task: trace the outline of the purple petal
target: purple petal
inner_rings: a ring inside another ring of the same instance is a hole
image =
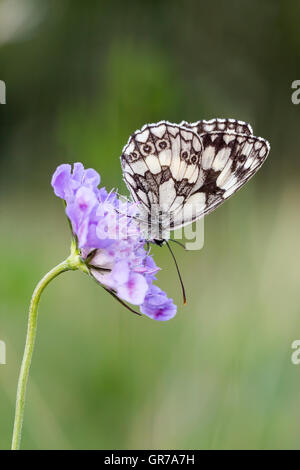
[[[122,285],[128,282],[130,274],[129,264],[126,260],[122,260],[118,262],[117,262],[114,267],[111,273],[112,278],[115,282],[116,284],[121,285]]]
[[[83,184],[93,188],[97,188],[97,187],[100,183],[100,175],[93,169],[86,169],[84,175],[83,180]]]
[[[143,303],[140,307],[141,312],[146,315],[153,319],[160,321],[166,321],[172,318],[176,315],[177,309],[176,305],[174,305],[173,300],[168,298],[166,294],[160,289],[156,286],[151,286],[147,294]]]
[[[55,195],[63,199],[66,199],[71,193],[70,183],[71,177],[71,165],[67,164],[63,164],[58,167],[57,168],[53,175],[51,182],[52,187],[53,187]]]
[[[119,287],[117,291],[119,297],[135,305],[140,305],[144,300],[146,294],[148,290],[148,285],[144,277],[140,274],[135,273],[131,272],[128,281],[124,284]]]
[[[72,175],[72,186],[74,189],[78,189],[81,186],[84,173],[84,167],[82,163],[77,163],[79,162],[75,163],[74,163]]]

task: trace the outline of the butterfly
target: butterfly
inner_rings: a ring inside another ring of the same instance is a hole
[[[263,138],[254,136],[251,126],[244,122],[232,119],[213,119],[209,121],[204,120],[193,123],[183,121],[179,124],[173,124],[166,121],[161,121],[155,124],[147,124],[132,134],[122,152],[121,161],[124,180],[134,201],[139,203],[139,218],[145,229],[150,229],[150,239],[155,240],[158,244],[168,237],[169,231],[182,227],[199,219],[211,212],[243,186],[259,169],[267,157],[270,147],[269,143]]]
[[[202,120],[192,123],[183,121],[179,124],[162,121],[152,124],[147,124],[132,134],[122,151],[121,162],[124,180],[134,201],[138,203],[140,227],[146,234],[147,239],[159,245],[167,242],[171,230],[175,230],[200,219],[214,210],[243,186],[259,169],[266,159],[270,149],[269,143],[263,138],[254,136],[252,127],[245,122],[233,119],[213,119],[208,121]]]

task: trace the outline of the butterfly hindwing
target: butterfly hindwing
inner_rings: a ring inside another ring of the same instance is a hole
[[[202,151],[202,144],[200,138],[193,132],[181,126],[162,121],[156,124],[147,125],[132,135],[124,149],[121,157],[124,179],[131,193],[134,200],[140,202],[143,210],[150,212],[154,203],[158,206],[163,214],[173,210],[184,201],[185,195],[189,193],[199,176],[199,164]]]
[[[199,176],[188,197],[182,206],[178,208],[171,222],[171,227],[176,228],[192,222],[211,212],[233,194],[251,178],[259,169],[267,157],[270,148],[268,142],[261,138],[248,134],[243,134],[230,131],[222,132],[216,131],[203,134],[201,136],[203,147],[203,151],[201,155]]]

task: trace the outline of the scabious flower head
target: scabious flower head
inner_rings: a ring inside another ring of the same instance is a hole
[[[176,307],[163,291],[152,284],[159,269],[150,255],[144,247],[146,241],[143,237],[135,218],[138,211],[137,204],[120,199],[116,193],[112,191],[108,193],[104,187],[98,188],[100,181],[100,176],[94,169],[85,169],[81,163],[75,163],[73,167],[68,164],[62,164],[56,169],[51,182],[56,195],[65,201],[67,216],[71,222],[73,234],[82,257],[88,266],[90,274],[103,286],[119,298],[134,305],[139,305],[142,313],[156,320],[168,320],[176,314]]]

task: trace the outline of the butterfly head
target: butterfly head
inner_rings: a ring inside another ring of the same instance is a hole
[[[160,239],[155,239],[154,238],[153,243],[161,247],[166,243],[166,240],[165,239],[159,240]]]

